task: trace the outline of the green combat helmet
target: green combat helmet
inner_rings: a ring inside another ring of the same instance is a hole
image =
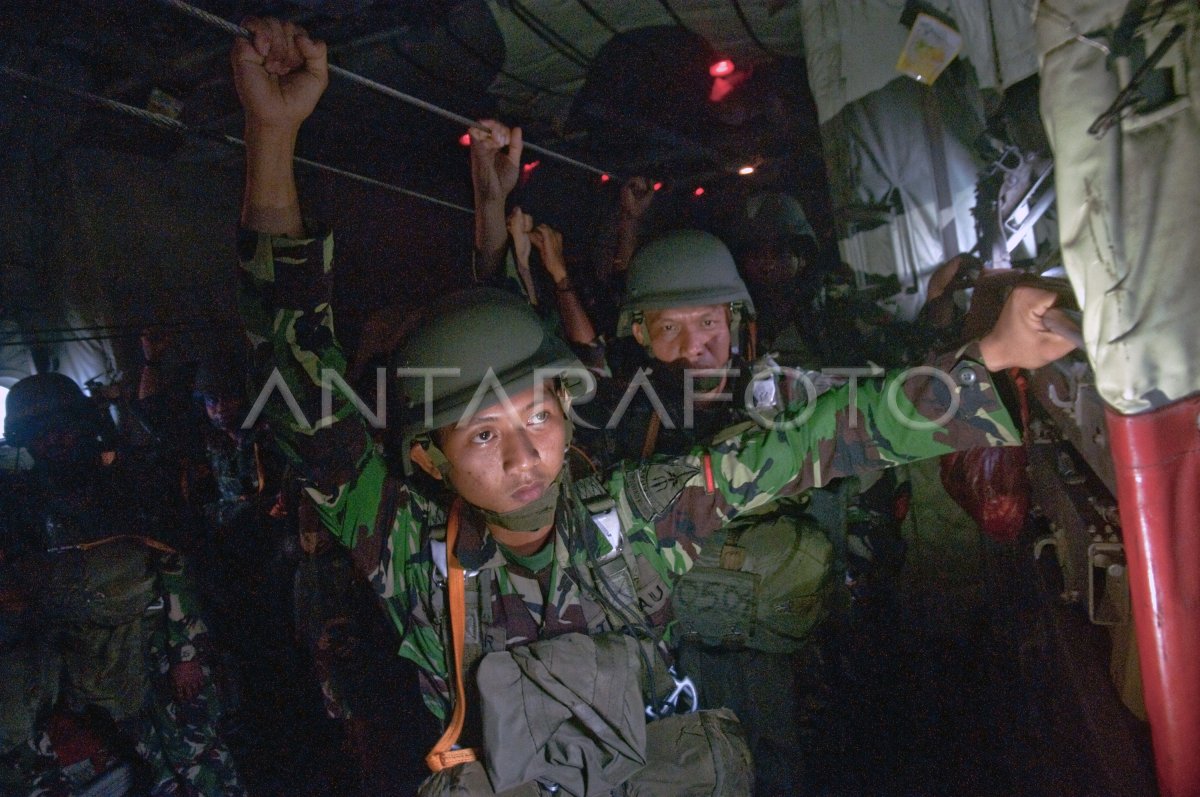
[[[724,304],[730,305],[730,336],[734,354],[740,353],[742,323],[756,316],[754,305],[727,246],[717,236],[698,230],[682,230],[669,233],[642,247],[632,259],[628,269],[625,295],[616,331],[619,336],[631,336],[633,323],[640,322],[645,311]]]
[[[750,197],[746,203],[746,218],[748,223],[745,228],[747,244],[757,240],[783,239],[790,240],[808,238],[814,245],[816,241],[815,233],[800,204],[794,197],[778,192],[762,192]]]
[[[201,359],[197,366],[193,379],[193,395],[200,400],[209,397],[237,397],[244,398],[247,392],[243,359],[239,353],[221,350],[210,354]]]
[[[85,396],[79,386],[67,376],[57,373],[41,373],[24,378],[14,385],[7,396],[4,430],[5,439],[12,447],[25,447],[42,433],[52,427],[60,425],[72,420],[85,422],[88,427],[94,427],[98,434],[101,430],[97,410]]]
[[[475,288],[454,294],[429,311],[427,319],[403,344],[393,360],[405,409],[401,432],[406,472],[412,468],[406,457],[409,446],[433,430],[456,423],[465,416],[499,403],[502,394],[510,397],[535,386],[535,375],[545,378],[563,377],[569,394],[580,395],[587,371],[564,343],[546,331],[538,317],[525,301],[493,288]],[[438,459],[436,448],[430,451]]]

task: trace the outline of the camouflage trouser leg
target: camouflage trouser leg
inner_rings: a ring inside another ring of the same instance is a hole
[[[151,708],[145,729],[138,740],[138,751],[154,768],[157,783],[150,793],[156,797],[163,795],[198,795],[202,797],[241,797],[246,794],[236,767],[228,750],[217,729],[220,713],[215,687],[208,685],[192,700],[182,705],[174,701],[157,702]]]
[[[195,797],[196,791],[182,787],[166,757],[162,741],[152,720],[143,712],[142,716],[125,719],[119,722],[118,727],[126,736],[134,742],[136,752],[149,768],[150,779],[148,793],[152,797]]]

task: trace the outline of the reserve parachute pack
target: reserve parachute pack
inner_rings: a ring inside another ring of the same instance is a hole
[[[827,615],[835,587],[834,549],[827,535],[815,521],[806,515],[775,511],[740,516],[705,542],[693,567],[677,583],[672,597],[676,620],[676,638],[682,641],[732,649],[749,648],[772,653],[786,653],[801,650],[812,632]]]
[[[656,656],[652,645],[619,632],[595,635],[568,634],[484,657],[479,672],[487,772],[494,787],[501,794],[533,782],[573,797],[599,797],[617,793],[645,797],[665,797],[684,794],[717,797],[749,797],[753,790],[753,764],[744,733],[734,714],[727,709],[678,713],[649,722],[643,706],[646,686],[645,661]]]
[[[61,629],[63,640],[64,693],[69,705],[78,708],[91,704],[106,709],[117,720],[137,715],[151,686],[145,659],[146,647],[152,634],[161,629],[166,610],[159,583],[161,553],[166,547],[157,542],[134,536],[120,536],[53,551],[54,565],[46,590],[44,607],[51,622]]]
[[[156,586],[158,578],[158,553],[134,537],[120,537],[94,544],[70,546],[54,554],[55,560],[47,591],[50,614],[71,623],[86,622],[105,628],[114,628],[139,620],[156,599]]]

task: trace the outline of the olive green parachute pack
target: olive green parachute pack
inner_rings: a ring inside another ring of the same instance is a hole
[[[439,772],[422,786],[418,797],[536,797],[550,793],[580,797],[623,795],[630,797],[749,797],[753,791],[753,763],[744,733],[733,712],[723,709],[677,714],[648,722],[644,711],[647,657],[657,659],[652,646],[616,632],[591,636],[573,633],[486,655],[480,663],[478,682],[483,704],[485,762],[472,762]]]
[[[501,789],[535,780],[579,797],[596,797],[610,793],[666,797],[680,794],[746,796],[752,793],[753,765],[742,727],[728,709],[676,713],[651,720],[644,704],[661,704],[675,682],[651,643],[615,631],[598,635],[568,634],[484,657],[479,674],[486,751],[503,748],[503,755],[488,755],[485,764],[493,785]]]
[[[755,649],[771,653],[795,652],[803,648],[811,633],[826,618],[835,588],[834,548],[824,530],[808,516],[775,511],[740,516],[707,540],[694,565],[676,584],[672,599],[675,613],[677,639],[715,647]]]
[[[137,715],[150,687],[149,674],[144,659],[147,642],[160,624],[166,608],[159,593],[158,553],[134,538],[123,538],[90,547],[82,546],[55,553],[54,565],[43,593],[43,609],[57,633],[61,635],[66,698],[75,706],[95,705],[109,710],[115,719]]]

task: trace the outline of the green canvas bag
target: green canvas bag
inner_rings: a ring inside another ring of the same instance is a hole
[[[677,640],[727,648],[751,648],[773,653],[795,652],[803,647],[814,628],[827,616],[834,587],[834,548],[823,530],[810,517],[781,514],[763,514],[739,517],[705,543],[693,568],[680,578],[673,593]]]

